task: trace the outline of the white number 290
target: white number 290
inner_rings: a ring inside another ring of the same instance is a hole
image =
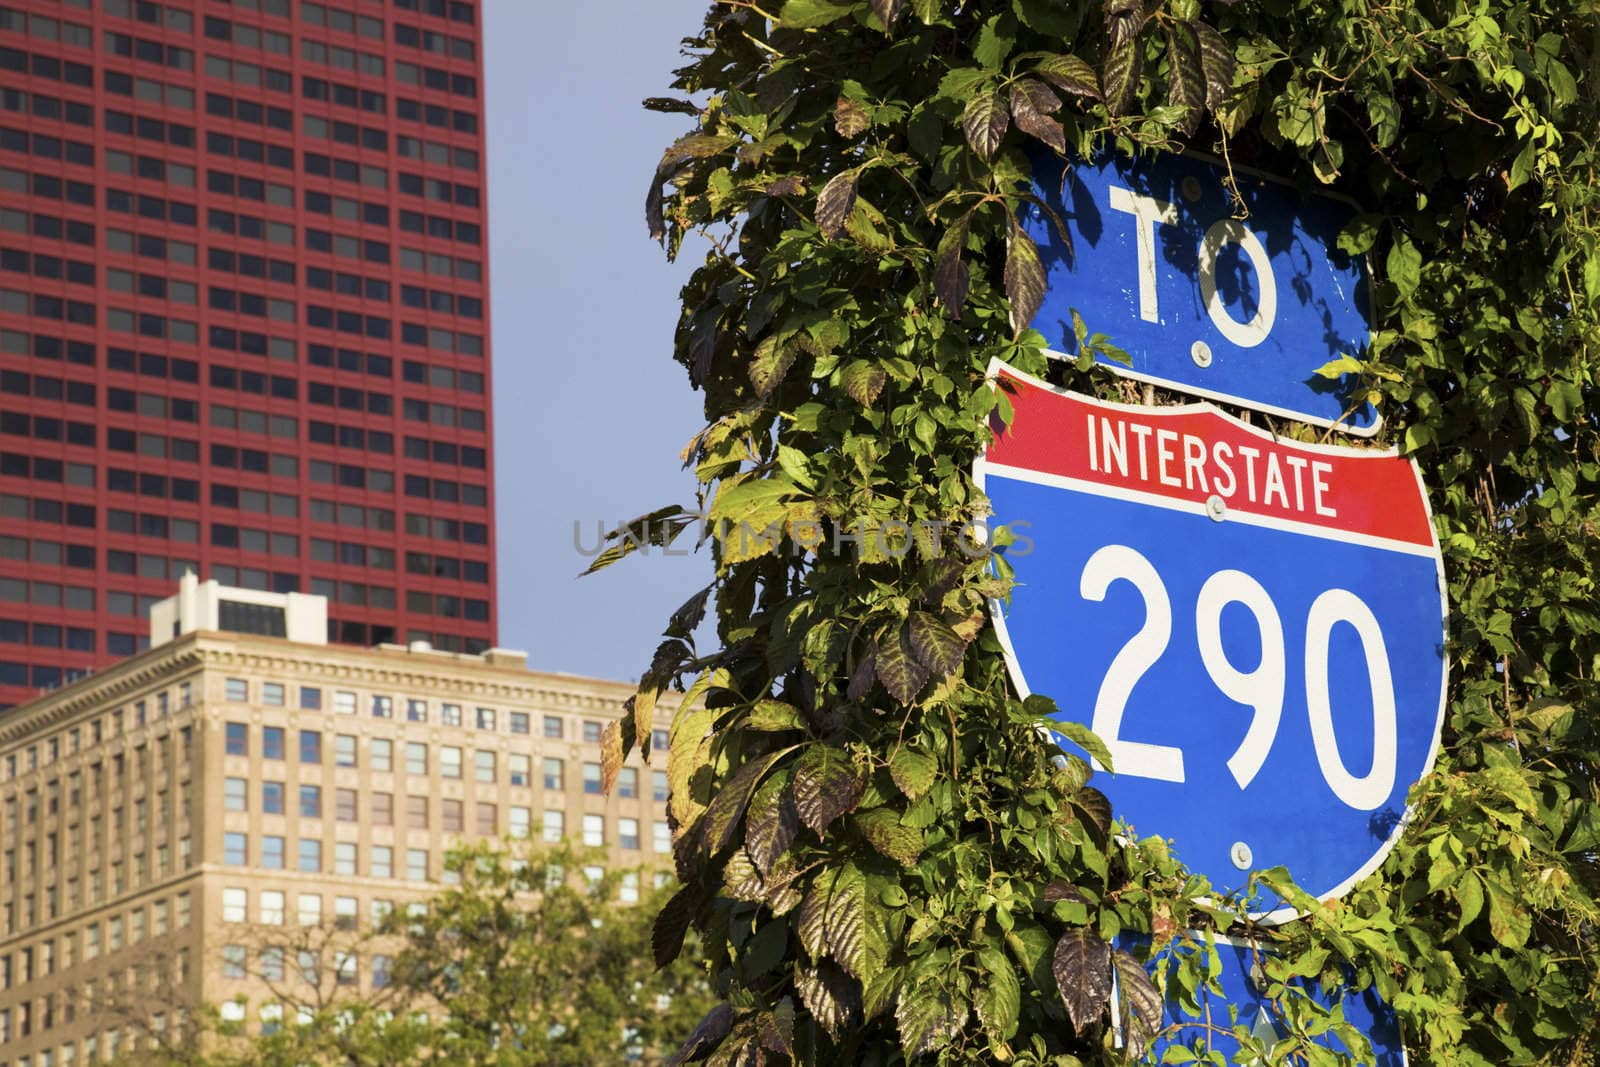
[[[1375,810],[1391,795],[1396,775],[1397,725],[1392,675],[1380,627],[1369,607],[1351,591],[1332,588],[1316,598],[1307,614],[1304,662],[1306,701],[1315,756],[1327,785],[1342,802],[1355,810]],[[1229,699],[1253,709],[1251,724],[1226,765],[1241,789],[1247,787],[1264,765],[1278,732],[1285,695],[1287,654],[1280,615],[1266,590],[1249,574],[1228,568],[1211,575],[1201,587],[1195,607],[1195,631],[1202,662],[1215,687]],[[1139,593],[1145,605],[1145,622],[1115,656],[1097,692],[1091,727],[1106,742],[1118,773],[1172,782],[1185,781],[1183,751],[1177,747],[1122,739],[1120,735],[1128,698],[1144,673],[1159,660],[1172,638],[1172,605],[1164,584],[1152,564],[1136,550],[1123,545],[1108,545],[1095,552],[1086,563],[1080,579],[1080,596],[1101,603],[1114,581],[1127,580]],[[1365,775],[1351,773],[1340,754],[1334,730],[1329,684],[1328,653],[1333,627],[1342,622],[1353,626],[1362,646],[1372,696],[1373,762]],[[1242,605],[1254,617],[1260,637],[1261,660],[1252,671],[1242,671],[1229,661],[1222,647],[1221,614],[1233,602]]]

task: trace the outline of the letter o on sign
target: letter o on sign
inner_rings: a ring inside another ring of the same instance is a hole
[[[1199,282],[1202,299],[1215,326],[1229,341],[1243,348],[1255,347],[1266,339],[1274,324],[1277,305],[1276,287],[1267,251],[1253,232],[1237,219],[1227,218],[1214,223],[1206,232],[1199,250]],[[1256,313],[1248,322],[1240,322],[1231,317],[1217,292],[1216,273],[1218,257],[1225,243],[1236,243],[1249,258],[1259,280],[1260,292]]]

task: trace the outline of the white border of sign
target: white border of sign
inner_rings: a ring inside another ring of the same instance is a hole
[[[1129,412],[1210,413],[1265,441],[1277,443],[1275,436],[1205,402],[1155,408],[1102,400],[1065,389],[1018,370],[997,357],[992,359],[985,378],[994,387],[1003,371],[1027,383],[1060,396],[1070,397]],[[1413,810],[1409,803],[1393,830],[1369,861],[1338,886],[1317,899],[1323,903],[1339,898],[1380,867],[1411,821]],[[1441,640],[1447,642],[1448,596],[1441,552],[1425,484],[1415,460],[1409,461],[1428,523],[1439,588],[1441,619]],[[1013,647],[1000,601],[990,598],[988,606],[1013,684],[1023,700],[1032,694]],[[1444,649],[1439,699],[1429,753],[1418,781],[1431,773],[1438,755],[1447,702],[1450,667],[1448,643]],[[1083,486],[1083,490],[1111,498],[1203,514],[1204,504],[1192,505],[1103,486]],[[1269,516],[1250,516],[1250,524],[1340,541],[1339,533]],[[1347,455],[1352,451],[1383,457],[1399,456],[1398,448],[1352,450],[1347,446],[1294,442],[1294,447],[1329,454]],[[1251,920],[1270,927],[1294,920],[1306,913],[1285,906],[1269,912],[1247,913]],[[973,483],[986,494],[987,448],[973,461]],[[1385,539],[1363,538],[1361,543],[1379,542],[1374,546],[1394,550],[1398,547]],[[1028,479],[1043,484],[1057,484],[1044,475]],[[1406,546],[1405,550],[1422,555],[1414,546]],[[1239,521],[1243,516],[1230,516],[1229,521]]]

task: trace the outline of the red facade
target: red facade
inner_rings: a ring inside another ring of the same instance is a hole
[[[483,650],[496,636],[481,32],[476,0],[0,0],[0,707],[141,648],[148,604],[171,594],[185,568],[232,585],[327,595],[332,640],[357,644],[426,639],[442,649]]]

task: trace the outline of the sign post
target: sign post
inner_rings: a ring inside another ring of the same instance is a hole
[[[1018,583],[1007,607],[993,611],[1017,688],[1054,697],[1063,718],[1090,726],[1108,744],[1115,773],[1096,782],[1137,833],[1171,838],[1180,859],[1220,890],[1242,891],[1250,871],[1281,866],[1318,899],[1334,899],[1377,867],[1402,831],[1408,789],[1432,767],[1443,717],[1446,673],[1442,563],[1419,471],[1396,453],[1280,441],[1207,405],[1150,408],[1113,404],[1063,391],[997,363],[990,369],[1010,397],[1015,416],[976,466],[998,524],[1026,522],[1032,551],[1013,563]],[[1294,910],[1274,901],[1259,916],[1270,923],[1294,918]]]

